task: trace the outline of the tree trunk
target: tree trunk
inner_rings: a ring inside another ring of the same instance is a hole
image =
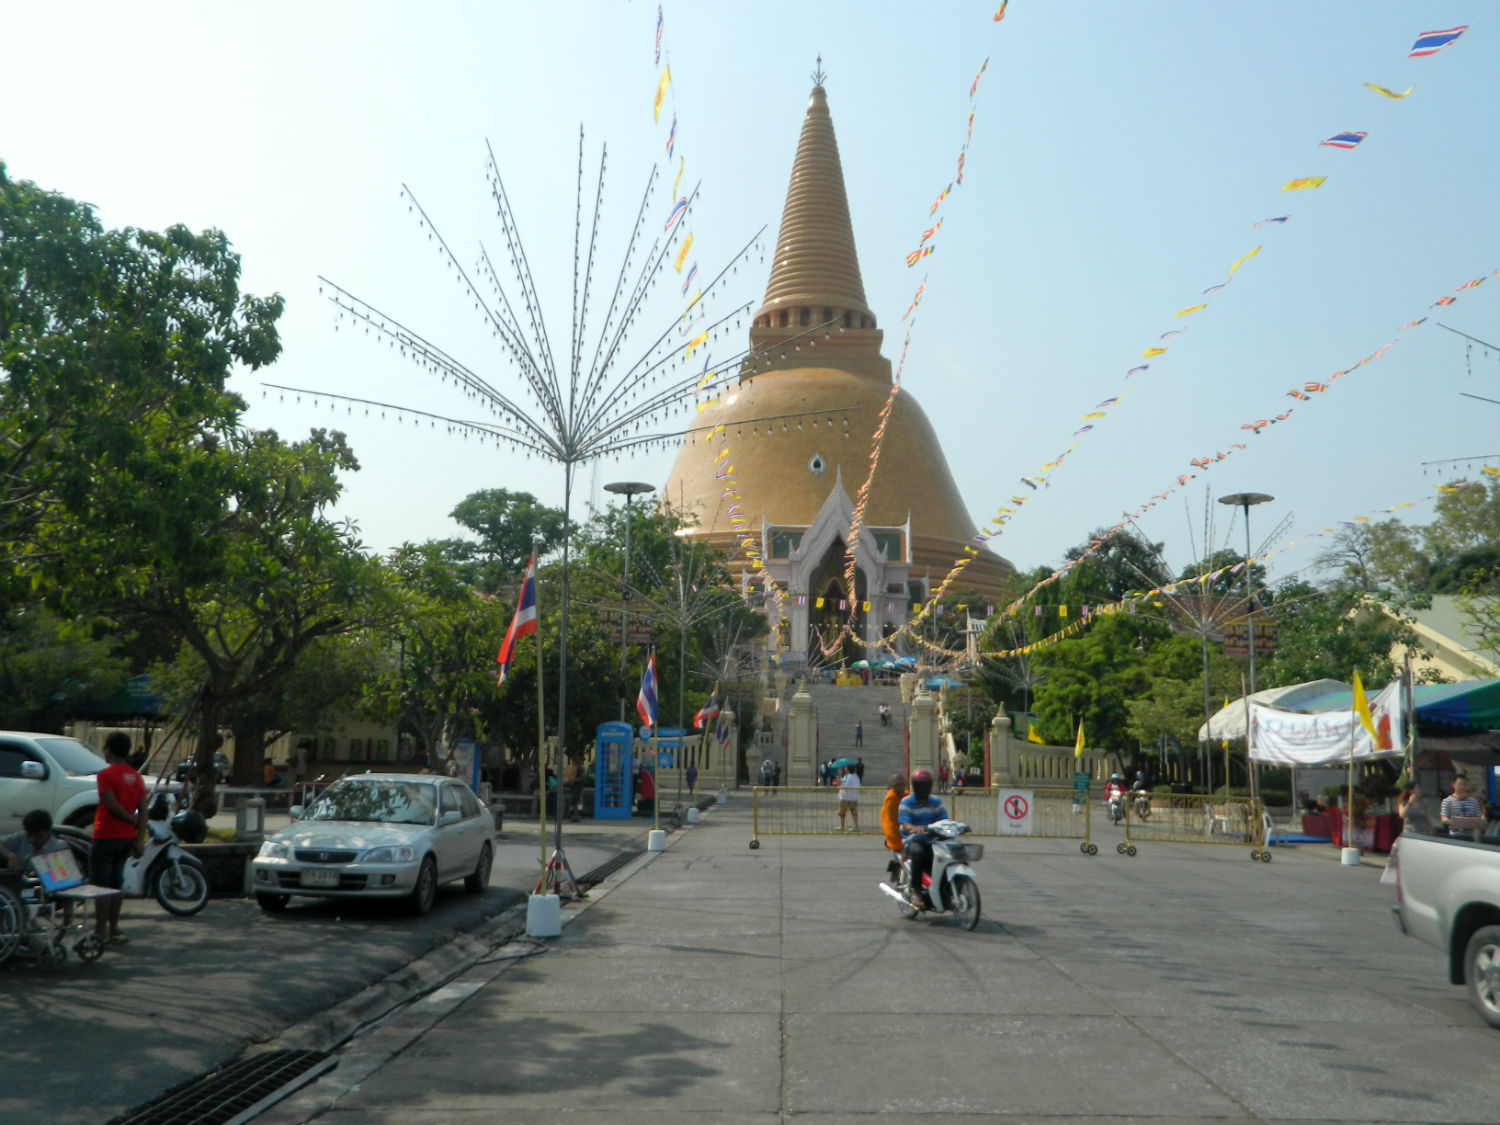
[[[200,697],[198,717],[198,739],[193,758],[196,776],[192,796],[192,807],[206,818],[214,816],[218,810],[217,786],[218,782],[215,754],[220,750],[223,741],[218,729],[222,706],[216,694],[206,689]]]

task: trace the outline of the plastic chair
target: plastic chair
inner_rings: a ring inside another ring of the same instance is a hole
[[[1264,832],[1264,846],[1271,846],[1278,843],[1277,836],[1281,837],[1279,841],[1282,845],[1289,843],[1287,830],[1283,827],[1278,827],[1269,813],[1262,810],[1262,820]]]

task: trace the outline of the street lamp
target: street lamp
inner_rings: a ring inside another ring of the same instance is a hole
[[[1245,584],[1247,615],[1249,623],[1249,688],[1251,695],[1256,691],[1255,668],[1255,651],[1254,604],[1251,583],[1251,564],[1252,552],[1249,519],[1250,507],[1275,500],[1273,496],[1263,493],[1246,492],[1233,494],[1218,498],[1221,504],[1242,507],[1244,514],[1246,533],[1246,551]]]
[[[656,489],[652,484],[636,481],[623,481],[604,484],[604,489],[613,494],[626,496],[626,510],[624,550],[624,569],[622,587],[620,680],[621,687],[620,708],[620,721],[624,722],[626,717],[627,689],[626,672],[627,668],[628,604],[629,599],[631,502],[634,495],[653,493]]]
[[[1241,507],[1244,513],[1246,536],[1245,587],[1249,642],[1249,691],[1245,699],[1246,722],[1246,767],[1252,798],[1256,792],[1255,774],[1250,770],[1249,755],[1249,718],[1250,708],[1249,697],[1256,691],[1255,668],[1256,646],[1253,593],[1251,584],[1252,552],[1249,519],[1249,507],[1272,501],[1274,497],[1266,493],[1244,492],[1218,498],[1221,504]],[[1226,748],[1225,759],[1225,776],[1224,780],[1226,799],[1229,791],[1228,757]]]

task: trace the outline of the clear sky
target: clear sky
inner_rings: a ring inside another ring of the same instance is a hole
[[[1285,519],[1277,549],[1325,526],[1431,495],[1434,483],[1500,463],[1500,407],[1464,395],[1500,400],[1500,363],[1434,321],[1495,343],[1500,334],[1500,22],[1491,2],[1136,3],[1017,0],[996,24],[993,3],[665,3],[663,47],[674,77],[661,124],[653,124],[655,3],[35,4],[10,7],[0,153],[13,175],[94,203],[107,225],[221,227],[243,256],[243,289],[286,296],[281,361],[233,383],[252,403],[247,421],[293,436],[317,424],[345,429],[362,463],[342,503],[371,548],[458,533],[446,513],[471,490],[507,486],[560,502],[561,470],[436,432],[261,394],[263,379],[476,417],[472,403],[371,340],[339,331],[315,280],[323,273],[417,328],[509,393],[521,388],[398,195],[408,183],[465,262],[502,242],[483,176],[486,139],[498,155],[560,359],[570,319],[574,177],[580,124],[593,163],[599,141],[610,145],[602,276],[609,282],[652,164],[672,180],[663,144],[675,110],[686,183],[703,185],[693,227],[702,272],[711,273],[764,224],[768,249],[733,276],[732,302],[760,303],[814,63],[821,52],[868,299],[886,330],[885,355],[899,355],[903,313],[924,273],[928,281],[902,383],[932,418],[971,514],[980,525],[1070,443],[1086,412],[1128,389],[994,543],[1018,566],[1059,565],[1066,549],[1172,488],[1138,523],[1179,568],[1201,551],[1206,496],[1253,489],[1277,497],[1253,514],[1256,543]],[[971,80],[986,56],[963,183],[946,201],[936,252],[912,270],[905,266],[964,142]],[[665,482],[671,452],[585,468],[578,499],[604,502],[598,483],[623,478]],[[1469,33],[1433,58],[1407,59],[1418,33],[1465,24]],[[1389,352],[1301,403],[1285,392],[1328,377],[1399,337]],[[1244,544],[1244,529],[1214,504],[1211,547]],[[1274,579],[1311,565],[1314,542],[1272,559]],[[665,284],[643,323],[663,327],[680,311]],[[1182,327],[1147,372],[1124,379],[1162,332]],[[1369,133],[1353,152],[1318,145],[1342,130]],[[1233,454],[1179,489],[1193,457]],[[1327,175],[1319,191],[1278,192],[1293,177]],[[1239,427],[1293,409],[1290,418],[1255,435]],[[1228,288],[1202,296],[1256,245]],[[1399,102],[1370,92],[1365,81],[1414,93]],[[1251,230],[1253,221],[1290,214],[1289,222]]]

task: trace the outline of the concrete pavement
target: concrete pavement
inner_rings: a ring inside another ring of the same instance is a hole
[[[1068,841],[993,839],[978,869],[986,919],[970,934],[937,917],[906,923],[876,887],[884,860],[875,837],[769,838],[750,851],[748,801],[739,793],[697,827],[675,835],[667,852],[641,858],[568,915],[562,938],[510,944],[349,1043],[337,1068],[256,1120],[262,1125],[309,1121],[376,1122],[841,1122],[888,1114],[956,1122],[1380,1122],[1495,1122],[1500,1104],[1500,1040],[1446,981],[1441,957],[1397,933],[1375,868],[1347,868],[1282,848],[1271,865],[1250,862],[1241,849],[1152,845],[1130,860],[1106,846],[1091,860]]]

